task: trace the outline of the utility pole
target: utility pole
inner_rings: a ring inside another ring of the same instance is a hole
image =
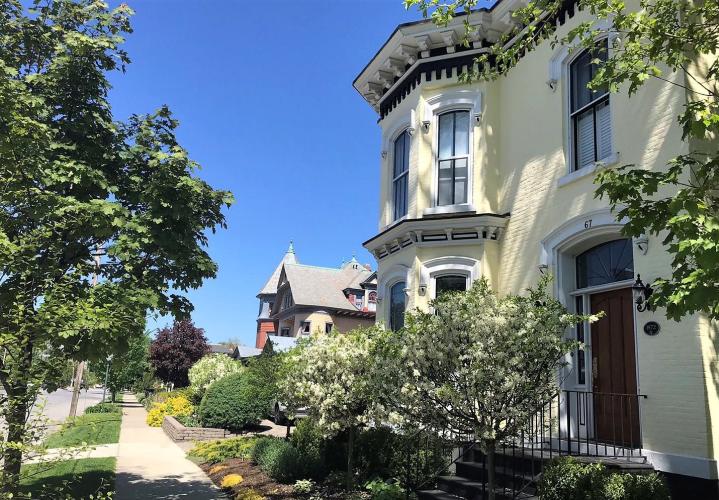
[[[82,381],[85,368],[85,361],[80,361],[77,365],[74,378],[73,391],[69,415],[70,418],[75,418],[77,413],[77,408]],[[98,244],[95,250],[92,254],[95,265],[95,269],[93,274],[92,285],[93,287],[97,285],[101,257],[104,253],[104,249]]]

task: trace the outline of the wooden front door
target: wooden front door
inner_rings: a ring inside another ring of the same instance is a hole
[[[632,293],[630,287],[591,295],[590,299],[592,315],[604,310],[605,316],[591,325],[592,381],[594,396],[594,429],[596,438],[605,442],[618,445],[635,447],[639,445],[640,440],[636,369],[636,364]]]

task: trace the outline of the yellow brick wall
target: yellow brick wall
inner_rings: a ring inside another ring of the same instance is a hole
[[[443,255],[463,255],[482,260],[482,273],[500,293],[517,293],[537,281],[543,240],[566,221],[607,207],[607,202],[594,198],[593,174],[561,186],[558,181],[569,172],[565,161],[566,81],[553,92],[547,84],[549,62],[556,52],[546,43],[522,59],[509,75],[494,82],[463,86],[444,79],[415,89],[381,124],[387,145],[386,133],[413,110],[421,117],[425,101],[434,95],[458,89],[472,89],[482,92],[483,106],[482,122],[473,129],[474,174],[473,201],[478,212],[512,213],[502,241],[470,246],[418,248],[412,246],[379,261],[380,294],[386,300],[378,305],[377,320],[383,323],[388,299],[382,287],[383,274],[399,263],[410,267],[413,287],[409,292],[408,307],[425,307],[429,297],[419,297],[416,288],[422,262]],[[642,426],[645,448],[668,455],[715,459],[719,457],[719,335],[717,326],[695,315],[674,323],[657,312],[636,313],[639,390],[648,396],[643,405]],[[619,153],[619,164],[635,164],[650,168],[662,168],[670,158],[687,150],[676,120],[685,100],[682,89],[653,79],[633,97],[623,93],[611,95],[613,150]],[[418,128],[412,140],[410,171],[410,217],[421,217],[423,210],[432,205],[431,195],[434,176],[432,153],[435,131],[425,134]],[[635,271],[647,280],[669,274],[671,258],[662,248],[660,238],[650,237],[648,254],[634,250]],[[391,150],[382,164],[380,229],[390,222],[387,174],[392,159]],[[660,335],[651,338],[642,332],[642,325],[650,319],[661,323]],[[560,30],[560,35],[588,16],[580,12]],[[706,462],[713,468],[716,474],[716,462]]]

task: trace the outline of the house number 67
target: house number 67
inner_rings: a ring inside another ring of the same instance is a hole
[[[592,226],[592,220],[590,219],[586,220],[585,219],[584,225],[585,229],[591,228]]]

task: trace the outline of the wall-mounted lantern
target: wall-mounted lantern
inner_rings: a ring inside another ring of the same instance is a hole
[[[425,134],[429,132],[431,122],[429,120],[425,120],[423,121],[422,122],[422,129]]]
[[[550,267],[546,264],[540,264],[538,267],[538,269],[541,275],[545,275],[548,270],[548,267]]]
[[[653,310],[648,301],[654,291],[649,284],[644,284],[638,273],[637,278],[632,287],[632,290],[637,311],[642,312],[649,310]]]

